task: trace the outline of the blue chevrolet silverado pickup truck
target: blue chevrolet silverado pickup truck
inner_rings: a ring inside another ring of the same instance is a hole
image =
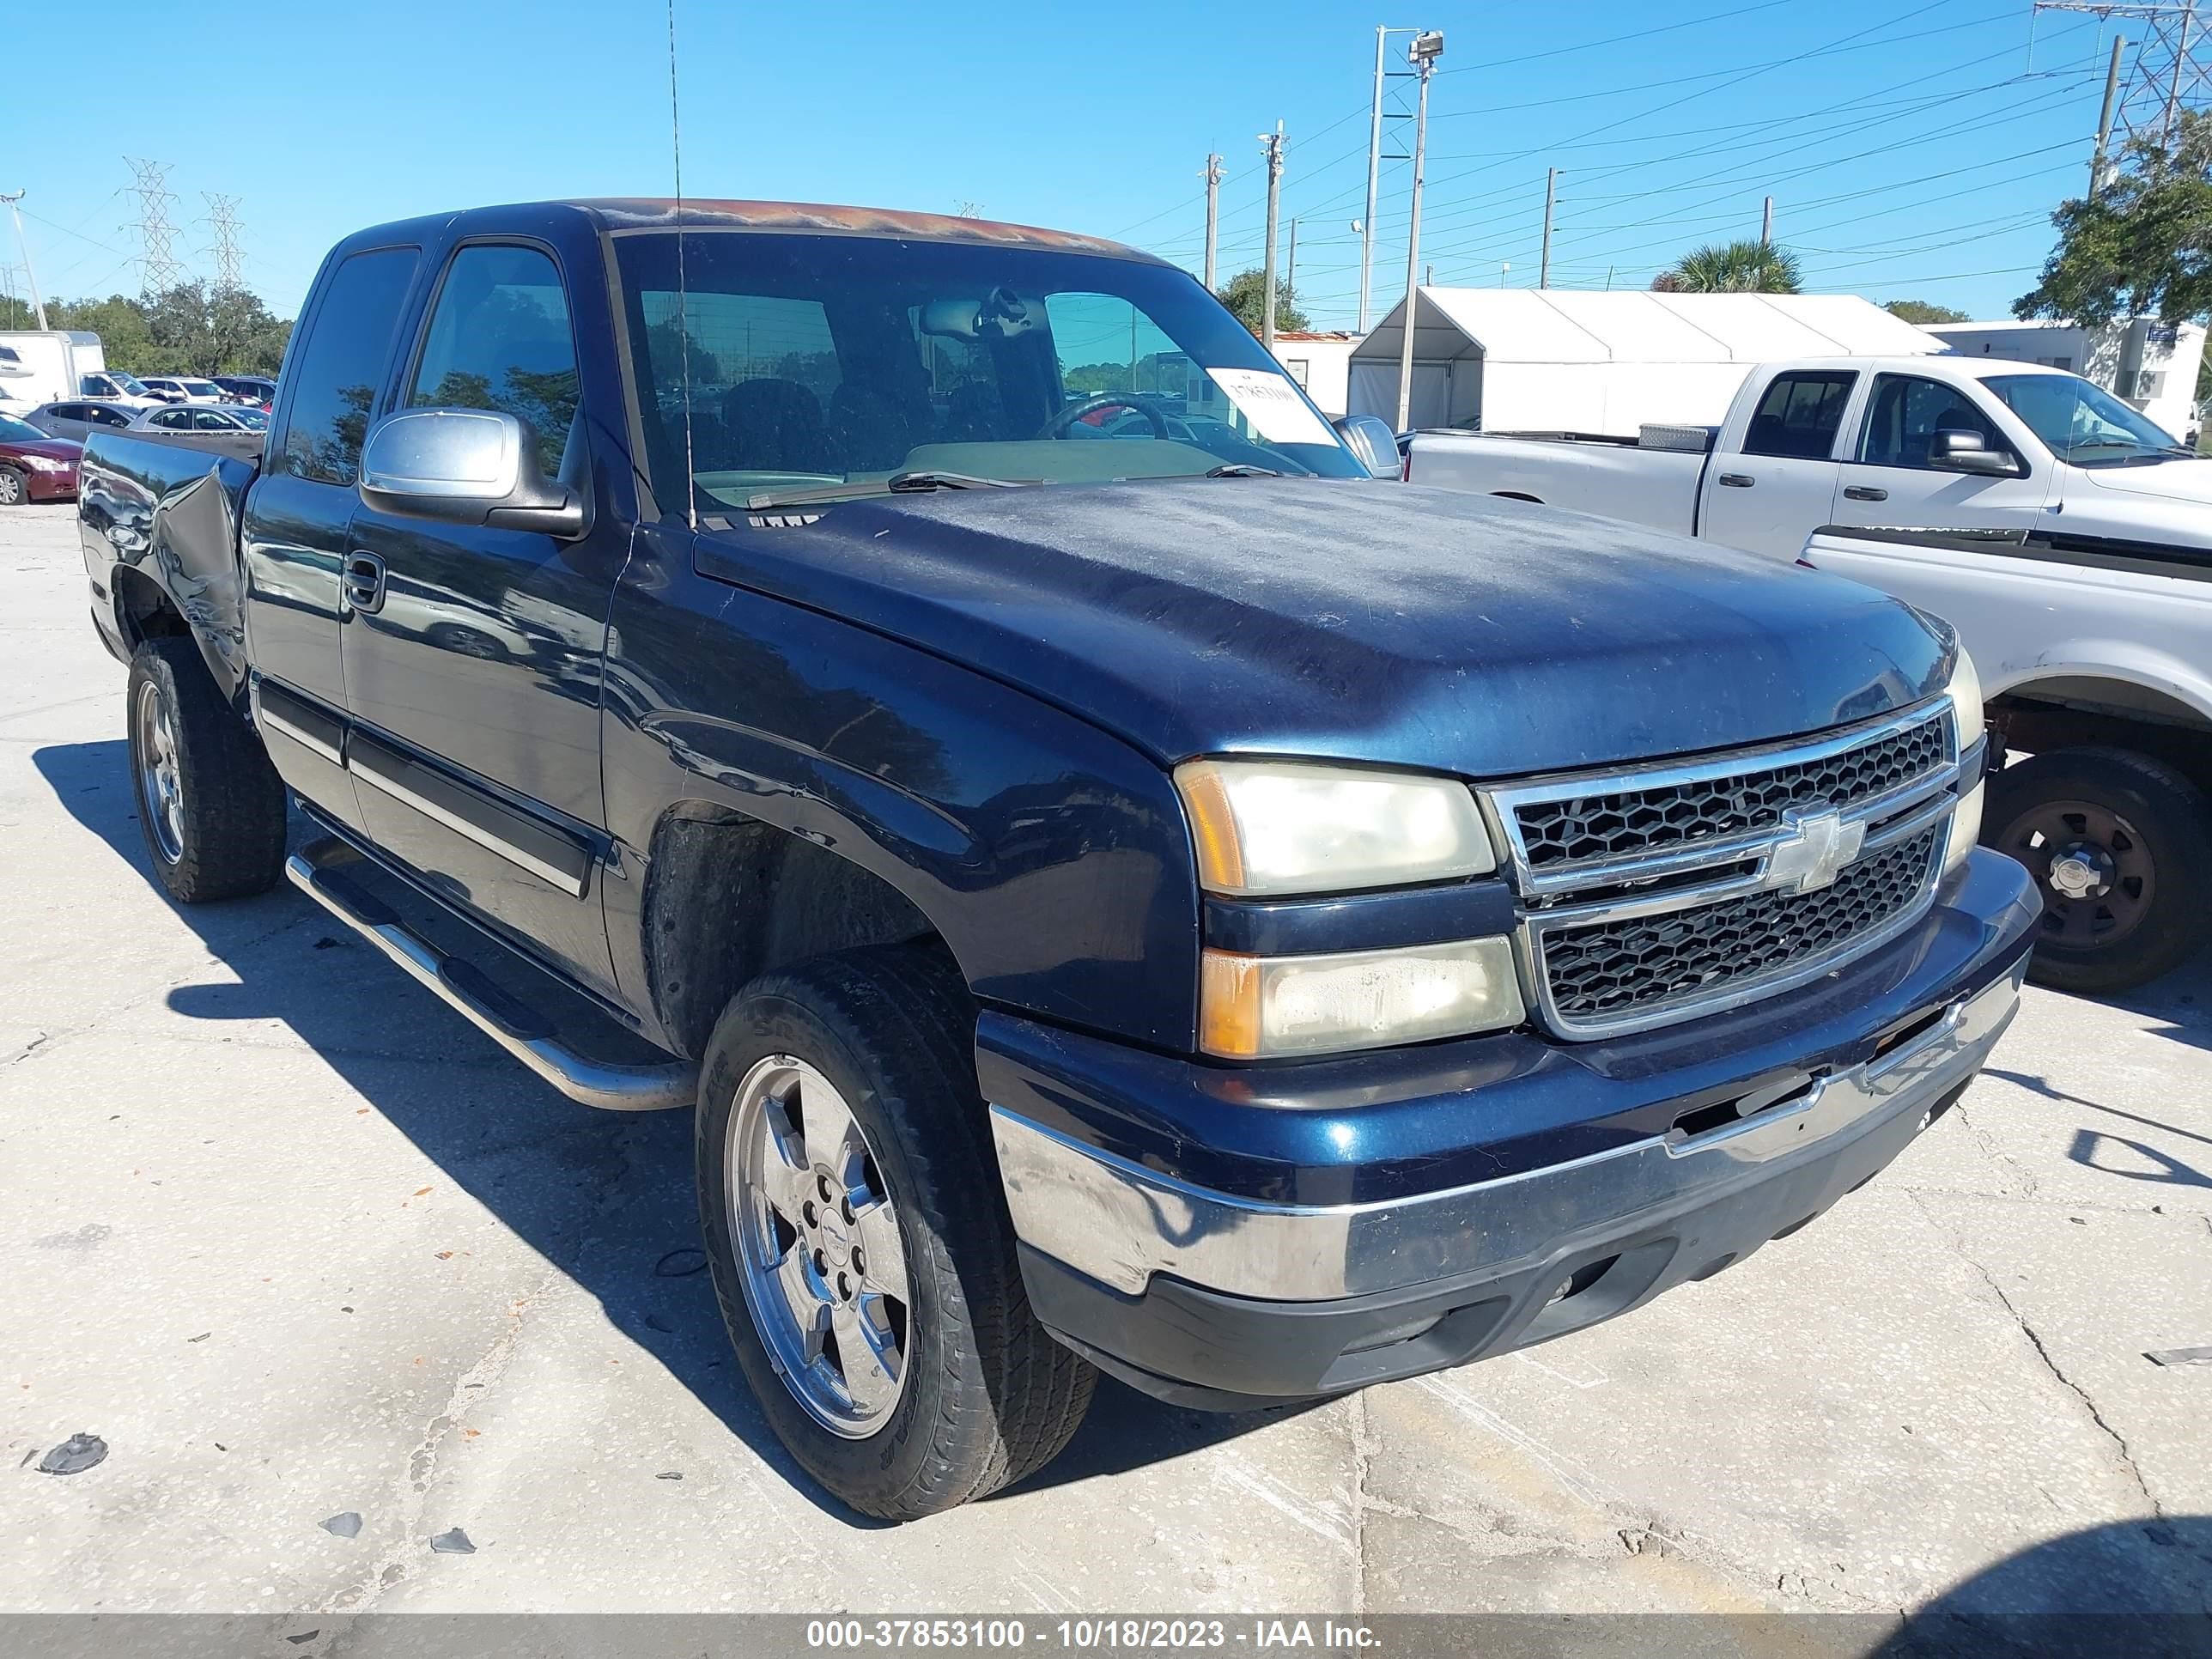
[[[328,256],[300,319],[258,462],[97,434],[84,457],[81,520],[94,625],[127,665],[130,753],[151,866],[179,902],[222,900],[291,880],[571,1097],[610,1108],[696,1107],[698,1195],[714,1280],[744,1371],[798,1462],[861,1511],[912,1518],[1021,1480],[1068,1442],[1101,1370],[1171,1402],[1224,1408],[1328,1395],[1547,1341],[1735,1263],[1869,1180],[1960,1095],[2014,1013],[2039,902],[2020,866],[1975,845],[1986,741],[1974,672],[1943,625],[1860,586],[1646,532],[1504,501],[1370,483],[1364,456],[1187,272],[1110,242],[957,218],[746,203],[611,200],[482,209],[364,230]],[[288,859],[288,803],[314,826]]]

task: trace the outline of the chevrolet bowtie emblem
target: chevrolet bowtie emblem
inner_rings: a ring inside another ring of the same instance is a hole
[[[1768,855],[1765,872],[1765,885],[1797,894],[1809,893],[1832,884],[1841,870],[1856,858],[1865,837],[1866,825],[1862,820],[1846,822],[1838,811],[1790,809],[1783,814],[1784,833]]]

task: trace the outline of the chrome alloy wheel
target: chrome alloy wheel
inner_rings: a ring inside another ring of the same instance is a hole
[[[908,1265],[896,1217],[873,1152],[844,1097],[820,1071],[793,1056],[771,1054],[754,1065],[739,1085],[727,1132],[725,1167],[733,1253],[749,1312],[775,1368],[796,1400],[823,1426],[846,1438],[865,1438],[884,1427],[903,1392],[911,1345]]]
[[[133,714],[137,750],[140,806],[162,859],[173,866],[184,857],[183,799],[174,726],[171,709],[158,684],[149,679],[140,686]]]

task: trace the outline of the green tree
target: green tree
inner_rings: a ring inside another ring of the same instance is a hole
[[[1255,268],[1236,274],[1216,295],[1256,338],[1261,334],[1265,297],[1264,270]],[[1296,307],[1294,292],[1287,283],[1279,280],[1276,286],[1275,327],[1278,331],[1303,331],[1311,326],[1306,315]]]
[[[1967,314],[1964,312],[1935,303],[1917,300],[1901,299],[1885,302],[1883,308],[1906,323],[1916,325],[1958,323],[1968,320]]]
[[[94,332],[100,337],[104,358],[110,366],[137,374],[248,374],[273,376],[279,368],[292,323],[276,319],[259,297],[244,290],[221,290],[191,282],[148,301],[116,294],[103,300],[50,301],[46,308],[50,329]],[[38,326],[27,302],[0,300],[0,327],[30,329]]]
[[[2036,288],[2014,303],[2015,316],[2057,318],[2094,326],[2126,317],[2154,315],[2170,322],[2212,315],[2212,112],[2183,111],[2167,143],[2149,134],[2131,142],[2122,154],[2119,173],[2094,199],[2069,199],[2051,216],[2060,237]]]
[[[1655,291],[1692,293],[1748,292],[1795,294],[1801,289],[1801,270],[1796,256],[1778,246],[1752,239],[1724,244],[1709,244],[1692,250],[1651,283]]]

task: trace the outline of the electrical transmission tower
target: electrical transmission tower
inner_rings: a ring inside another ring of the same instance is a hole
[[[2212,3],[2200,7],[2199,0],[2158,0],[2152,3],[2108,3],[2104,0],[2037,0],[2034,10],[2086,13],[2105,21],[2123,20],[2141,30],[2131,65],[2127,70],[2114,111],[2120,143],[2146,136],[2165,143],[2181,112],[2203,108],[2212,97]]]
[[[208,222],[214,239],[212,248],[204,251],[211,255],[215,266],[215,283],[217,292],[236,291],[243,287],[244,254],[240,240],[242,228],[237,215],[239,197],[202,192],[209,209]]]
[[[137,231],[141,244],[141,298],[149,300],[182,283],[185,269],[175,255],[174,246],[178,232],[169,216],[175,198],[166,185],[169,165],[125,157],[126,163],[133,169],[136,183],[129,189],[140,201],[140,215],[135,225],[123,228]]]

